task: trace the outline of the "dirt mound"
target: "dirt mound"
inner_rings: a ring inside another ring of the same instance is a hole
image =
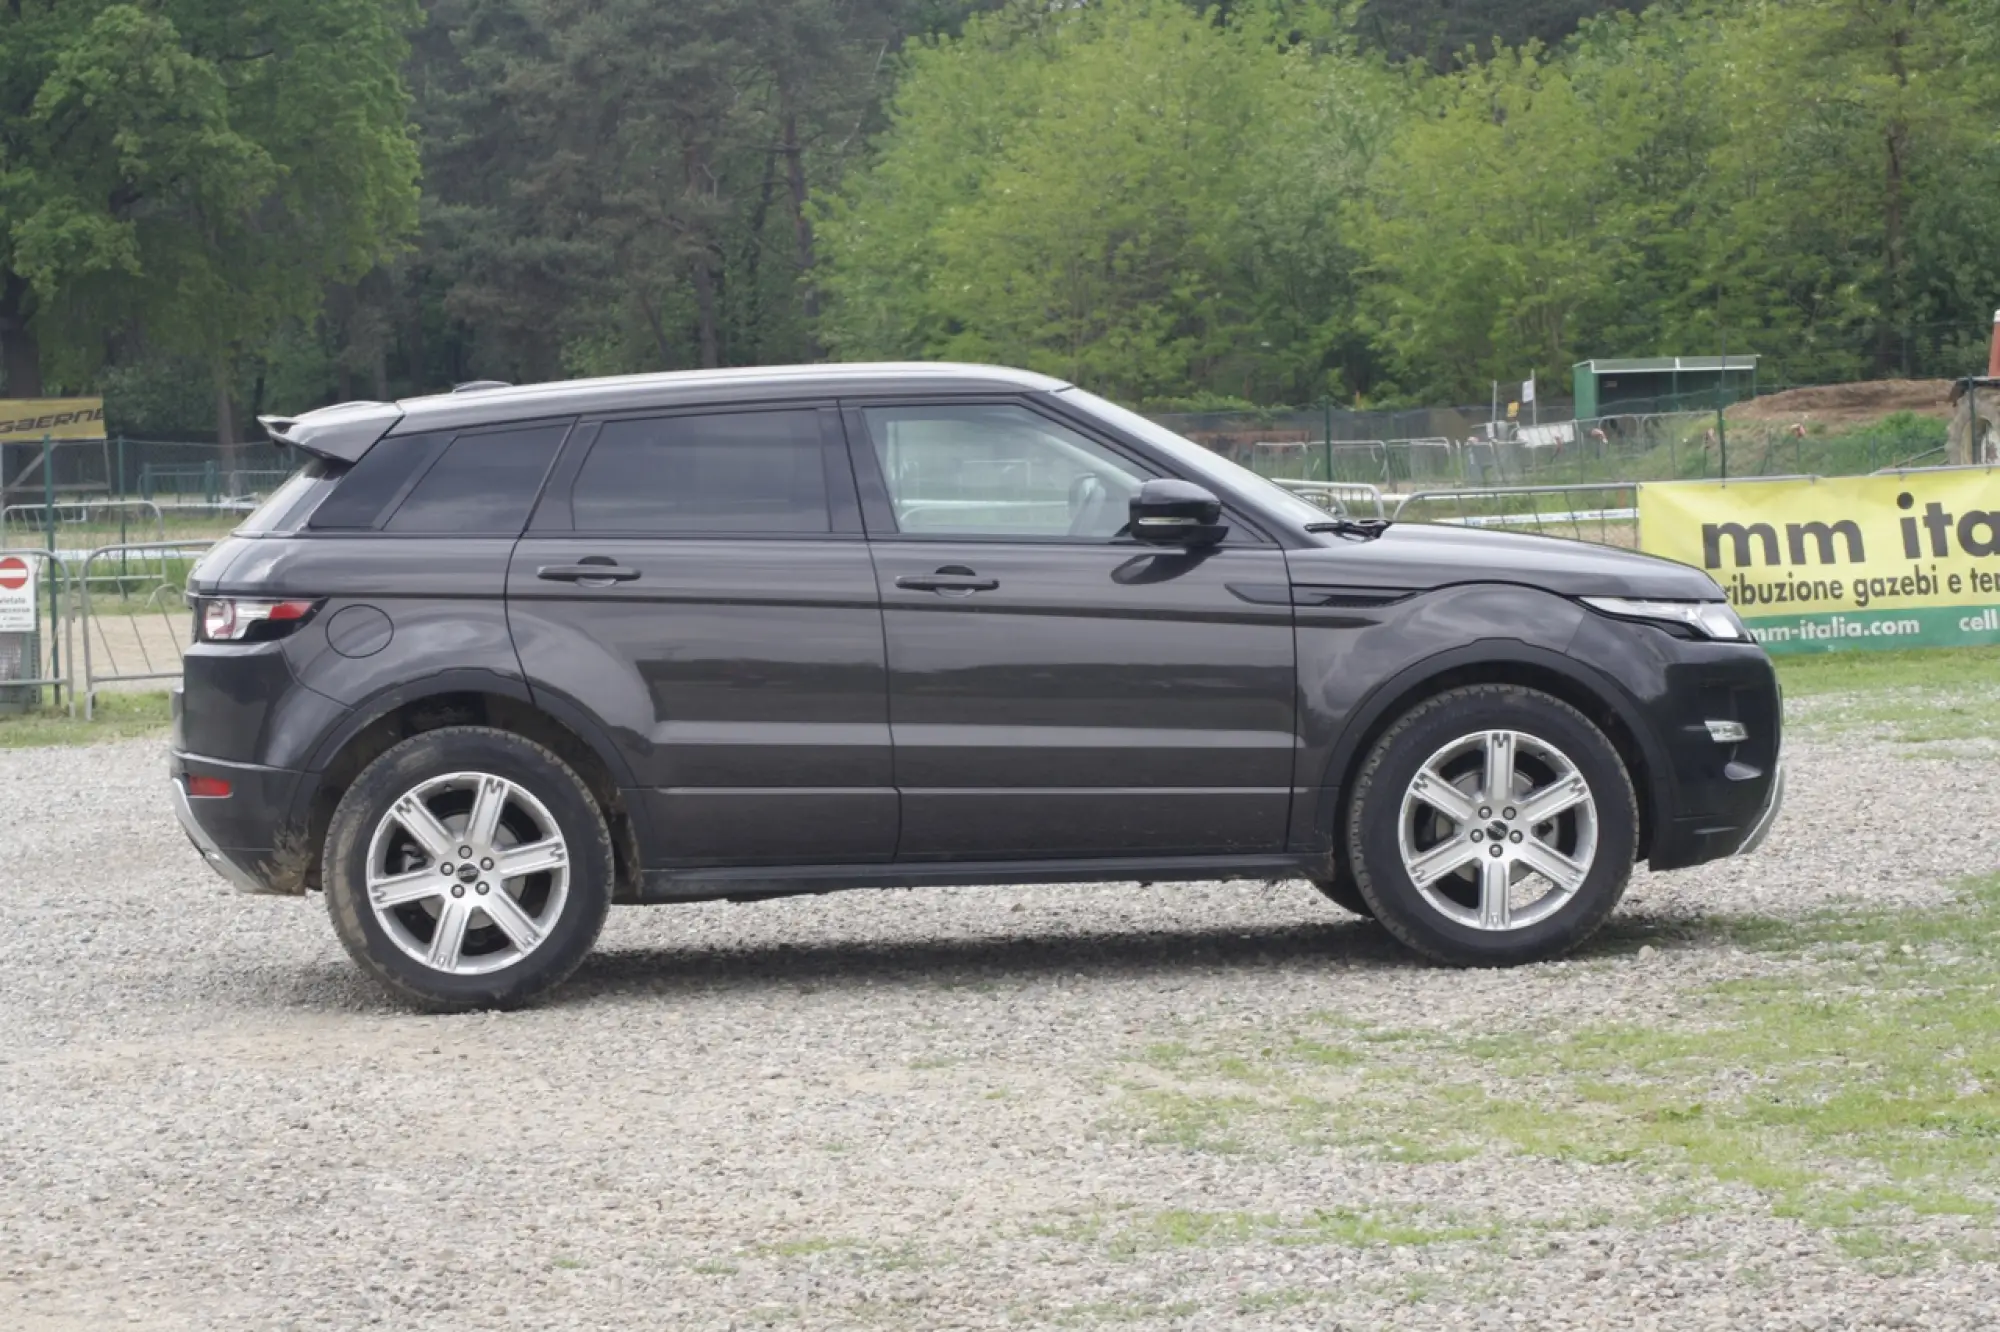
[[[1798,388],[1764,396],[1728,408],[1727,417],[1732,420],[1789,424],[1797,422],[1845,425],[1867,424],[1901,411],[1947,421],[1952,413],[1947,398],[1952,381],[1895,379]]]

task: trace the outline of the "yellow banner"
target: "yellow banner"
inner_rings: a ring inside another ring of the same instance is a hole
[[[1840,648],[2000,643],[2000,467],[1809,480],[1663,483],[1639,487],[1641,549],[1703,569],[1715,577],[1752,632],[1772,652]]]
[[[102,398],[0,400],[0,442],[38,442],[45,437],[62,441],[104,439],[104,412]]]

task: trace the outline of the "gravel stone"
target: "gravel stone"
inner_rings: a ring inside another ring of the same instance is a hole
[[[1792,742],[1789,809],[1759,856],[1658,877],[1641,874],[1602,936],[1573,959],[1501,973],[1424,966],[1302,884],[1091,885],[900,892],[614,911],[598,951],[550,1002],[526,1012],[431,1018],[396,1008],[350,967],[317,901],[242,897],[203,867],[171,819],[158,743],[1,752],[0,756],[0,1327],[533,1329],[1085,1326],[1404,1329],[1989,1329],[2000,1325],[2000,1266],[1962,1258],[1903,1273],[1875,1269],[1741,1189],[1717,1187],[1693,1216],[1646,1220],[1662,1186],[1639,1170],[1502,1155],[1408,1163],[1325,1147],[1225,1155],[1149,1140],[1121,1125],[1119,1079],[1143,1050],[1202,1024],[1307,1021],[1316,1013],[1398,1028],[1551,1030],[1616,1017],[1698,1018],[1690,993],[1715,981],[1810,965],[1705,941],[1698,925],[1716,914],[1796,915],[1860,904],[1925,908],[1947,900],[1950,881],[2000,865],[2000,843],[1971,811],[2000,808],[2000,781],[1986,757],[1912,758],[1894,746],[1806,735]],[[1181,1210],[1300,1220],[1324,1209],[1437,1206],[1505,1221],[1504,1240],[1417,1245],[1278,1244],[1251,1234],[1180,1245],[1119,1244],[1119,1229]],[[1906,1227],[1950,1252],[1984,1223],[1937,1216]]]

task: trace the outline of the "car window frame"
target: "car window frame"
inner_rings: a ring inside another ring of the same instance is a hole
[[[640,540],[681,541],[755,540],[762,541],[860,540],[865,535],[857,487],[835,401],[824,398],[776,401],[717,401],[582,415],[557,459],[524,535],[531,537],[561,535],[624,542]],[[823,532],[688,531],[581,529],[575,523],[574,490],[584,465],[606,425],[627,421],[646,421],[685,417],[776,413],[812,412],[817,420],[830,530]]]
[[[1040,395],[1015,393],[963,395],[929,393],[842,396],[839,408],[869,541],[893,542],[1019,544],[1160,550],[1164,547],[1122,533],[1111,537],[961,532],[902,532],[863,412],[872,408],[947,408],[993,406],[1014,406],[1083,438],[1118,458],[1147,479],[1186,479],[1212,489],[1202,478],[1187,476],[1135,442],[1095,421],[1049,408]],[[1226,495],[1219,495],[1230,531],[1217,548],[1273,547],[1277,544]]]

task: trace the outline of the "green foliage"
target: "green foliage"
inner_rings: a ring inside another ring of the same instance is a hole
[[[149,4],[55,0],[0,8],[0,61],[8,105],[0,123],[0,272],[24,285],[23,309],[53,379],[81,383],[116,343],[138,339],[161,353],[193,356],[225,373],[241,351],[261,348],[283,324],[317,310],[325,284],[355,278],[395,249],[416,224],[416,157],[399,68],[415,6],[381,0],[271,0],[249,7],[212,0],[163,0]]]

